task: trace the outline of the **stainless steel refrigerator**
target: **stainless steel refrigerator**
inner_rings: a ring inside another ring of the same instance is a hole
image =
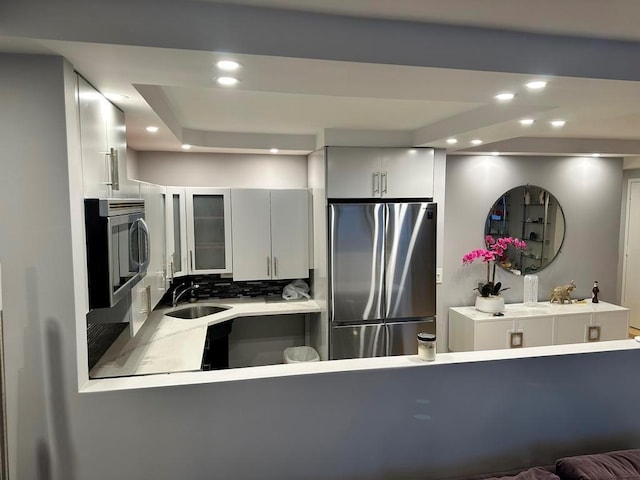
[[[423,202],[357,202],[333,203],[329,205],[329,281],[330,358],[337,359],[413,354],[417,352],[417,332],[435,333],[436,229],[437,208],[435,203]]]

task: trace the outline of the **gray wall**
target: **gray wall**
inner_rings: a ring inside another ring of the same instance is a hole
[[[137,179],[165,186],[227,187],[246,188],[307,188],[307,156],[289,155],[240,154],[164,152],[141,151],[137,154]]]
[[[565,214],[566,226],[565,240],[559,256],[547,267],[537,273],[539,280],[539,300],[548,300],[552,287],[574,281],[578,285],[572,297],[589,297],[594,281],[599,281],[601,297],[604,301],[618,303],[618,249],[622,187],[622,158],[566,157],[535,157],[475,156],[449,156],[447,160],[444,277],[441,299],[444,308],[474,304],[475,298],[474,287],[486,277],[485,263],[477,262],[469,266],[462,266],[462,256],[475,248],[483,248],[484,225],[489,209],[501,194],[518,185],[529,184],[545,188],[557,198]],[[498,269],[495,279],[511,289],[503,293],[507,303],[523,302],[523,278]]]
[[[78,393],[76,357],[86,364],[86,352],[75,347],[82,344],[85,298],[81,290],[83,253],[77,230],[82,221],[78,143],[71,68],[57,57],[0,56],[0,93],[3,107],[0,116],[3,174],[0,178],[0,259],[2,263],[11,479],[101,480],[130,479],[322,479],[446,478],[473,472],[548,462],[560,455],[640,446],[640,419],[636,414],[640,386],[633,381],[640,356],[639,350],[504,361],[422,366],[397,370],[362,371],[100,393]],[[561,195],[561,176],[580,179],[573,193],[597,191],[606,205],[619,196],[620,177],[603,164],[597,186],[589,178],[576,177],[575,164],[567,160],[546,186],[573,210],[594,207],[593,202],[581,206]],[[482,229],[474,208],[463,214],[447,194],[447,229],[469,223],[469,233]],[[507,175],[493,172],[488,177],[499,183],[488,188],[486,181],[464,195],[478,195],[490,205],[495,190],[508,188]],[[445,237],[445,267],[476,240],[449,248],[454,239]],[[454,160],[446,185],[453,185],[464,159]],[[596,241],[605,241],[600,232],[590,232]],[[606,211],[590,211],[597,218]]]
[[[75,366],[75,318],[72,264],[71,217],[69,199],[69,174],[64,89],[63,59],[59,57],[16,56],[0,55],[0,144],[2,148],[2,174],[0,178],[0,253],[5,323],[4,340],[11,478],[46,478],[37,473],[52,471],[59,474],[67,469],[72,456],[77,454],[72,448],[70,406],[77,390]]]
[[[628,205],[629,187],[629,180],[640,178],[640,169],[636,168],[626,169],[623,171],[622,190],[622,204],[620,212],[620,219],[621,225],[619,243],[618,272],[617,295],[621,300],[622,296],[624,261],[624,252],[626,236],[626,218]]]

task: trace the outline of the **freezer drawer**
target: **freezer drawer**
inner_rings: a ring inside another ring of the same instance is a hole
[[[386,341],[385,326],[382,322],[378,324],[339,326],[333,326],[331,329],[331,344],[330,353],[331,359],[365,358],[382,356],[386,356]]]
[[[386,324],[386,331],[388,339],[388,356],[399,355],[413,355],[417,353],[417,334],[420,332],[435,334],[436,327],[434,319],[427,319],[429,320],[417,321],[391,322]]]

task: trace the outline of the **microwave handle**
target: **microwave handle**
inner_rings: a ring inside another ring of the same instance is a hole
[[[150,238],[148,226],[144,219],[138,219],[137,221],[139,229],[141,233],[141,239],[142,243],[141,247],[140,272],[146,272],[149,266],[150,262]]]

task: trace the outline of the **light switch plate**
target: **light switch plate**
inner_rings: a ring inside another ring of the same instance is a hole
[[[441,268],[436,268],[436,282],[437,284],[441,284],[443,280],[443,269]]]

